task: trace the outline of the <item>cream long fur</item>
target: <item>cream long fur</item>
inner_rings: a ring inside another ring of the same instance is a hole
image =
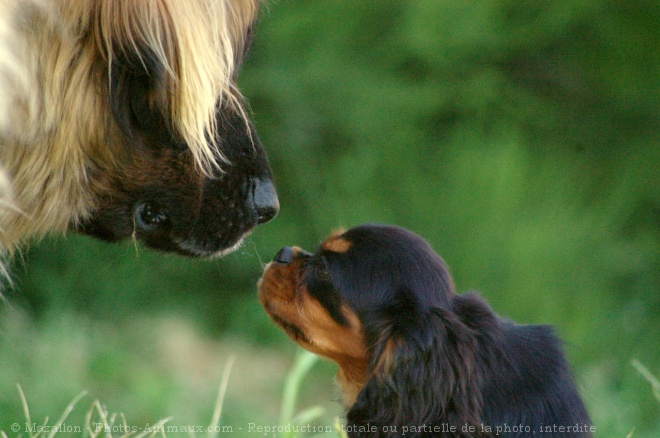
[[[146,47],[166,67],[166,96],[159,96],[167,103],[165,117],[188,145],[200,171],[209,174],[221,166],[223,157],[214,146],[216,124],[215,112],[221,102],[236,105],[240,112],[240,95],[231,83],[237,63],[242,56],[245,31],[257,15],[259,0],[0,0],[0,251],[10,255],[23,240],[53,231],[61,232],[85,219],[104,189],[103,174],[122,164],[122,143],[114,140],[120,135],[109,108],[109,84],[113,60],[122,55],[131,54],[141,59],[141,50]]]

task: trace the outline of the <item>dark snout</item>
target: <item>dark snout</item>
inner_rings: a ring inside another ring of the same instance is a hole
[[[293,252],[291,247],[284,247],[280,249],[278,253],[274,256],[273,261],[283,264],[287,264],[291,262],[293,256]]]
[[[279,203],[266,153],[250,121],[246,121],[241,112],[229,106],[218,107],[216,141],[225,159],[219,172],[211,177],[199,171],[191,151],[181,150],[180,138],[172,134],[160,112],[151,110],[144,112],[155,116],[151,118],[140,118],[138,123],[131,117],[126,118],[126,126],[117,132],[121,139],[118,143],[133,146],[133,142],[139,140],[139,147],[127,147],[127,160],[118,167],[118,174],[102,175],[101,180],[110,182],[99,197],[95,210],[81,223],[74,224],[79,231],[109,241],[116,241],[127,238],[137,238],[151,248],[193,257],[218,257],[237,249],[246,236],[257,226],[273,219],[279,213]],[[148,100],[143,90],[127,87],[135,93],[122,99],[116,98],[114,104],[127,104],[115,110],[120,115],[137,105],[130,98]],[[117,93],[125,88],[119,87]]]
[[[257,223],[262,224],[271,220],[278,214],[280,206],[276,191],[273,182],[270,180],[254,179],[254,187],[251,198],[252,206],[257,215]]]

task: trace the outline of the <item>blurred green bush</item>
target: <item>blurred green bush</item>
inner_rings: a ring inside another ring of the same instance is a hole
[[[124,323],[160,314],[173,314],[195,321],[208,335],[239,338],[280,349],[284,338],[271,325],[256,302],[254,286],[263,266],[282,245],[295,244],[312,249],[331,229],[366,222],[396,223],[423,235],[448,262],[460,290],[479,289],[498,312],[522,323],[555,323],[567,344],[587,401],[602,436],[624,436],[635,426],[635,436],[655,436],[660,430],[659,407],[646,383],[629,364],[634,357],[660,375],[660,12],[660,3],[654,0],[624,1],[589,0],[517,2],[511,0],[463,2],[432,0],[396,1],[321,1],[281,0],[265,8],[250,56],[239,79],[273,166],[282,208],[277,220],[256,230],[239,253],[218,261],[192,261],[134,248],[132,244],[110,246],[76,236],[45,241],[26,251],[13,270],[16,287],[5,292],[9,302],[40,320],[61,311],[100,321]]]

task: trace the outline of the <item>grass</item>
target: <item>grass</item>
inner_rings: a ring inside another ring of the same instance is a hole
[[[51,424],[48,416],[41,422],[33,421],[26,396],[21,386],[17,385],[26,427],[17,422],[10,427],[13,433],[25,432],[29,438],[52,438],[64,434],[78,434],[83,437],[98,438],[138,438],[162,436],[184,432],[193,437],[202,436],[214,438],[231,429],[226,429],[221,422],[225,398],[235,357],[231,355],[225,366],[210,424],[200,435],[197,430],[181,430],[175,426],[167,426],[173,417],[164,418],[141,430],[130,424],[124,414],[111,413],[97,399],[92,403],[86,414],[84,423],[73,425],[65,423],[69,416],[78,406],[81,400],[87,395],[86,391],[79,394],[68,404],[57,421]],[[263,431],[265,435],[281,438],[292,438],[299,436],[298,431],[303,427],[309,428],[309,423],[319,419],[325,411],[324,407],[316,406],[305,409],[294,415],[296,403],[305,378],[318,361],[318,357],[300,349],[293,366],[286,377],[281,406],[279,425],[270,427]],[[335,417],[334,431],[339,438],[347,435],[341,431],[340,419]],[[8,438],[7,432],[0,430],[0,437]],[[329,427],[321,427],[325,432]]]
[[[319,407],[315,407],[307,409],[294,416],[295,406],[297,398],[302,382],[304,378],[318,361],[318,357],[308,352],[300,351],[291,370],[286,378],[279,423],[283,425],[292,423],[296,425],[315,420],[323,414],[323,408]],[[284,436],[288,437],[293,436],[289,434]]]
[[[660,402],[660,381],[639,361],[636,359],[632,359],[631,363],[643,377],[645,379],[651,384],[652,391],[656,399]]]
[[[164,437],[185,432],[190,437],[204,436],[210,438],[215,438],[226,432],[234,432],[232,428],[226,429],[222,424],[223,407],[235,358],[230,356],[224,368],[211,420],[206,430],[200,433],[196,430],[181,430],[175,426],[168,426],[171,417],[162,419],[142,430],[137,430],[136,426],[131,426],[123,414],[110,413],[97,399],[92,403],[85,416],[83,425],[72,425],[65,423],[72,411],[77,408],[80,402],[88,393],[83,392],[76,396],[66,407],[58,420],[51,424],[48,417],[38,424],[31,416],[27,399],[21,385],[16,385],[21,402],[25,423],[24,429],[19,423],[12,424],[12,432],[18,433],[22,428],[29,438],[55,438],[64,434],[75,434],[79,436],[93,438],[125,438]],[[325,409],[321,406],[313,406],[296,413],[296,404],[305,379],[320,358],[303,350],[299,350],[292,366],[285,379],[278,425],[265,427],[262,431],[263,435],[278,438],[292,438],[311,435],[306,431],[313,429],[308,426],[323,416]],[[314,427],[312,436],[328,436],[329,433],[340,438],[347,438],[346,433],[342,431],[341,418],[335,417],[333,427],[326,426]],[[646,367],[634,358],[631,363],[651,385],[654,394],[660,402],[660,382]],[[634,427],[625,438],[636,436]],[[9,436],[5,431],[0,431],[0,437],[5,438]],[[307,427],[304,433],[300,434],[302,427]]]
[[[219,338],[209,337],[191,321],[166,315],[149,315],[126,325],[90,320],[66,312],[37,322],[18,312],[6,312],[0,319],[0,357],[4,358],[0,372],[0,429],[7,438],[17,436],[34,438],[79,436],[105,438],[148,436],[225,436],[230,429],[234,436],[267,436],[279,438],[341,437],[342,409],[332,381],[337,367],[297,348],[282,336],[281,343],[266,347],[234,334]],[[577,378],[600,437],[609,438],[658,436],[657,417],[645,420],[644,413],[657,411],[657,374],[639,361],[627,361],[624,382],[619,379],[608,362],[575,369]],[[25,423],[49,427],[26,431]],[[17,434],[11,430],[15,422],[21,427]],[[215,426],[200,432],[197,427]],[[67,427],[61,430],[55,428],[59,424]],[[22,388],[17,392],[17,381]]]
[[[110,331],[105,324],[63,315],[40,324],[14,312],[6,312],[0,320],[0,355],[6,358],[0,371],[0,430],[3,437],[19,436],[32,438],[73,436],[100,437],[180,436],[184,431],[187,436],[218,437],[229,431],[238,432],[233,436],[240,436],[250,428],[274,427],[283,424],[292,427],[273,430],[277,437],[312,436],[296,433],[296,427],[311,424],[324,430],[332,428],[340,406],[331,400],[333,367],[308,353],[296,351],[292,344],[278,351],[231,340],[213,340],[198,331],[188,322],[168,317]],[[302,410],[297,406],[312,406]],[[320,383],[309,384],[310,379]]]
[[[129,437],[140,438],[148,436],[164,435],[165,427],[170,418],[163,419],[157,422],[147,430],[137,433],[128,423],[124,415],[111,413],[97,400],[93,402],[86,415],[84,424],[67,425],[66,421],[71,413],[87,393],[83,392],[69,403],[60,417],[55,423],[50,424],[48,416],[41,423],[33,422],[30,414],[28,404],[22,389],[18,384],[18,390],[21,400],[25,417],[25,426],[17,422],[10,427],[14,433],[25,432],[31,438],[38,438],[42,437],[53,438],[58,435],[67,434],[75,434],[79,436],[92,438],[103,437],[109,438],[118,437]],[[0,431],[0,436],[7,438],[8,434],[4,431]],[[213,433],[209,433],[209,438],[217,435]]]

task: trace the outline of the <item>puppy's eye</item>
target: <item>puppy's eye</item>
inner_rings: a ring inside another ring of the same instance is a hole
[[[323,256],[318,256],[314,258],[314,264],[317,278],[322,281],[330,281],[330,275],[327,266],[327,262]]]
[[[330,275],[328,271],[325,266],[319,266],[317,269],[317,275],[319,279],[325,281],[329,281],[330,279]]]

